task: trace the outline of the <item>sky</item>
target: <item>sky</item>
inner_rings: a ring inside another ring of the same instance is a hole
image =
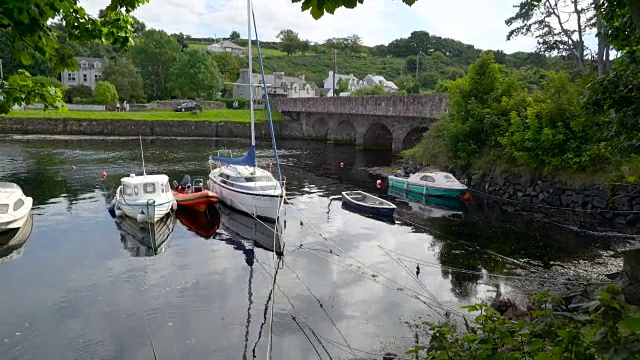
[[[503,22],[517,11],[512,7],[520,0],[418,0],[411,8],[398,0],[368,0],[354,9],[339,8],[334,15],[328,14],[315,21],[308,12],[301,12],[299,3],[294,4],[289,0],[253,0],[259,36],[262,41],[273,41],[281,29],[293,29],[303,38],[319,43],[330,37],[344,37],[354,34],[359,35],[368,46],[388,43],[399,38],[408,37],[412,31],[422,30],[438,36],[452,38],[482,49],[502,50],[508,53],[519,51],[534,51],[535,39],[522,37],[511,41],[506,41],[507,27]],[[142,6],[133,14],[151,28],[162,29],[170,33],[183,33],[198,37],[227,37],[234,29],[246,38],[247,31],[246,0],[151,0]],[[95,14],[108,4],[109,0],[80,0],[89,13]]]

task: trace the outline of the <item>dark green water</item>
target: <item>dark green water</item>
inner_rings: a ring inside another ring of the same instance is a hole
[[[34,201],[34,226],[26,246],[0,262],[0,353],[3,359],[153,359],[151,343],[159,359],[196,359],[265,358],[269,336],[268,303],[271,288],[272,254],[241,235],[260,225],[248,217],[222,214],[222,224],[212,239],[203,239],[176,220],[162,252],[155,256],[135,256],[147,253],[142,247],[123,240],[115,222],[106,211],[122,176],[142,172],[138,139],[43,139],[38,138],[0,138],[0,181],[17,182]],[[356,349],[378,354],[387,349],[398,351],[409,345],[412,336],[404,322],[420,316],[435,320],[447,309],[495,297],[496,292],[518,295],[523,281],[486,276],[475,272],[503,273],[521,269],[523,274],[537,273],[552,266],[570,267],[577,262],[596,263],[604,258],[612,243],[486,205],[481,199],[473,199],[471,205],[448,212],[405,202],[374,187],[376,178],[367,172],[366,167],[390,165],[391,153],[355,151],[351,146],[332,146],[311,142],[280,142],[280,156],[291,202],[287,207],[282,239],[286,245],[276,280],[273,331],[273,359],[283,359],[351,358],[367,356]],[[207,176],[207,160],[215,148],[246,149],[245,141],[153,139],[144,141],[147,173],[164,173],[179,181],[184,174]],[[344,210],[339,201],[329,199],[347,189],[359,189],[382,195],[398,204],[396,224],[390,224]],[[422,263],[417,283],[415,277],[416,264],[407,255]],[[411,297],[418,293],[433,309]],[[268,161],[266,151],[258,153],[260,161]],[[425,288],[442,304],[437,307]],[[467,270],[463,272],[444,268],[440,265]]]

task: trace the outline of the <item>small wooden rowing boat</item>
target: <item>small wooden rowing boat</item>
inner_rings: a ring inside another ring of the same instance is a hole
[[[343,204],[349,206],[353,209],[373,215],[392,218],[397,207],[392,203],[370,194],[360,191],[349,191],[347,192],[342,192],[342,198]]]

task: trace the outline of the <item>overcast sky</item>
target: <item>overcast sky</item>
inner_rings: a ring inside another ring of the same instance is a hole
[[[421,30],[443,37],[447,37],[471,44],[481,49],[500,49],[509,53],[517,51],[533,51],[536,42],[529,38],[521,38],[507,42],[506,37],[508,30],[504,20],[515,13],[513,6],[520,0],[418,0],[411,8],[398,0],[369,0],[355,9],[338,9],[335,15],[328,14],[319,20],[314,20],[308,11],[302,14],[299,3],[293,5],[290,0],[253,0],[260,40],[273,40],[280,30],[290,28],[299,33],[301,38],[319,42],[331,37],[343,37],[354,34],[360,35],[366,45],[386,44],[398,38],[408,37],[412,31]],[[133,14],[150,27],[162,29],[170,33],[180,32],[199,37],[227,37],[233,29],[247,37],[246,0],[152,0],[141,7]],[[81,2],[89,12],[95,14],[107,4],[110,0],[82,0]]]

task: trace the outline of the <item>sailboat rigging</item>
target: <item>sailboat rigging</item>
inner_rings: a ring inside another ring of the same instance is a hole
[[[251,143],[245,156],[240,158],[232,158],[217,156],[212,157],[210,162],[211,168],[208,181],[209,189],[217,193],[221,201],[236,210],[247,213],[253,216],[277,221],[285,194],[285,181],[281,175],[268,97],[268,91],[262,82],[265,96],[265,106],[268,112],[271,129],[272,145],[278,172],[278,179],[274,178],[270,171],[260,168],[257,163],[255,147],[255,120],[252,53],[252,22],[251,1],[247,0],[248,41],[248,85],[251,131]],[[261,65],[261,72],[264,79],[264,69]]]

